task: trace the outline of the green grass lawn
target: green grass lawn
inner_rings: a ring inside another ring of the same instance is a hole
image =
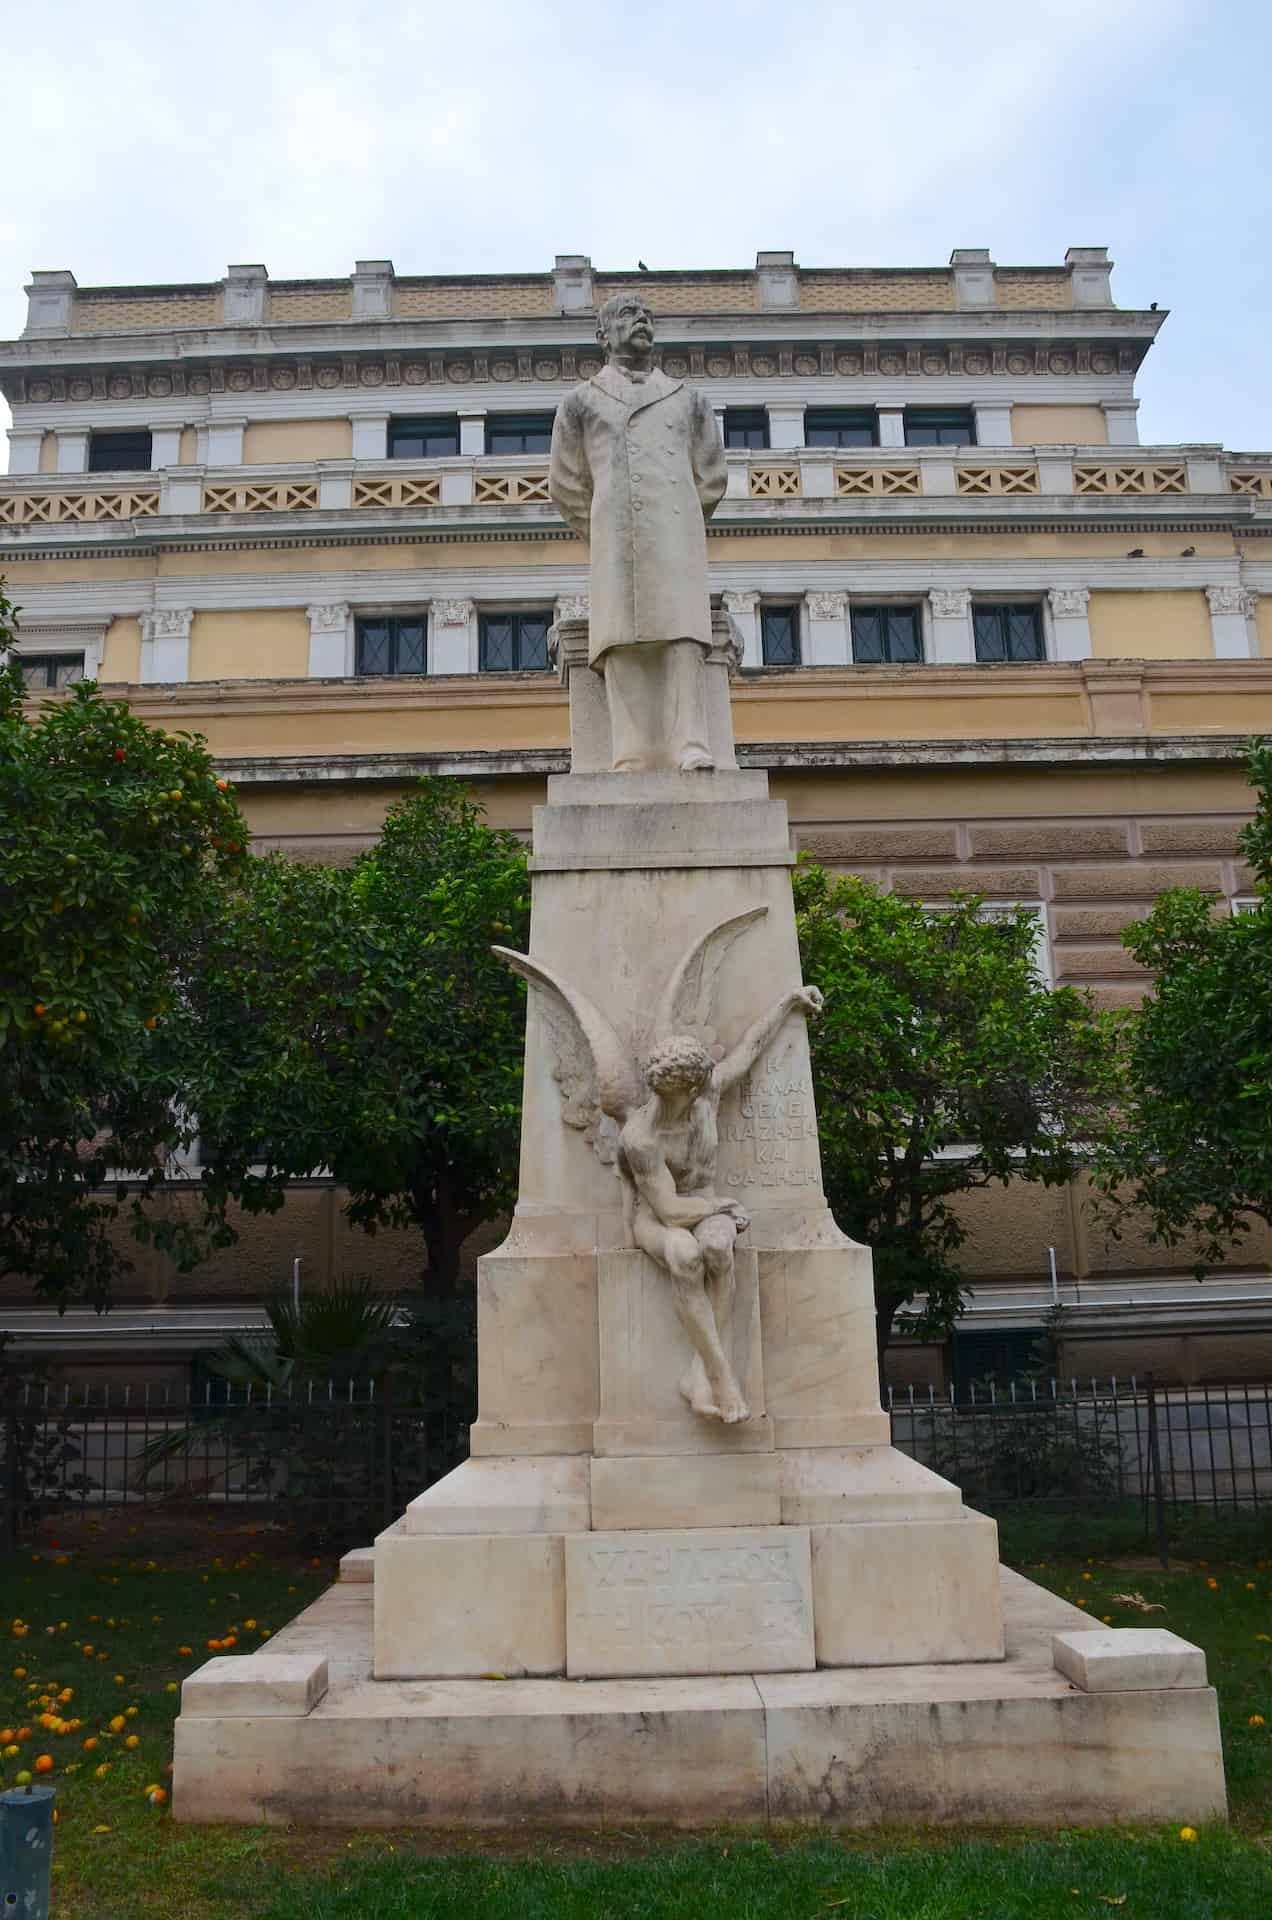
[[[907,1831],[848,1836],[715,1834],[698,1840],[636,1831],[381,1834],[178,1827],[146,1789],[170,1790],[171,1731],[181,1679],[233,1634],[238,1652],[258,1646],[332,1579],[334,1563],[279,1557],[267,1534],[242,1533],[199,1551],[147,1547],[144,1530],[107,1548],[82,1528],[69,1552],[54,1523],[37,1548],[0,1563],[0,1732],[31,1730],[0,1763],[5,1786],[43,1754],[51,1756],[60,1817],[55,1848],[53,1920],[412,1920],[537,1920],[537,1916],[648,1916],[650,1920],[699,1920],[709,1908],[732,1920],[946,1920],[1076,1920],[1118,1912],[1154,1920],[1268,1920],[1272,1913],[1272,1562],[1190,1564],[1166,1575],[1148,1564],[1066,1559],[1016,1564],[1102,1621],[1165,1625],[1205,1647],[1219,1691],[1234,1824],[1182,1839],[1179,1831],[946,1834]],[[61,1733],[38,1724],[43,1711],[81,1725]],[[1165,1611],[1144,1613],[1114,1597],[1130,1593]]]

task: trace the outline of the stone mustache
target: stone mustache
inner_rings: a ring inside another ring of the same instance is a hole
[[[674,969],[658,1004],[643,1061],[588,996],[539,962],[500,946],[493,951],[548,997],[565,1122],[583,1130],[601,1159],[614,1166],[621,1180],[627,1238],[669,1274],[678,1318],[695,1352],[679,1388],[696,1415],[730,1424],[746,1420],[750,1410],[726,1353],[735,1288],[734,1244],[750,1223],[740,1203],[716,1193],[719,1107],[725,1093],[750,1073],[791,1013],[815,1016],[823,1005],[819,989],[804,986],[781,997],[751,1025],[731,1050],[712,1049],[711,1002],[720,967],[731,942],[768,912],[763,906],[721,921],[692,944]]]

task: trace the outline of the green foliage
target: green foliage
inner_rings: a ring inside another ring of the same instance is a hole
[[[1272,1221],[1272,742],[1252,741],[1247,764],[1257,797],[1255,817],[1243,835],[1243,852],[1256,870],[1259,903],[1255,912],[1220,917],[1211,895],[1181,888],[1160,895],[1147,919],[1126,929],[1122,940],[1138,961],[1155,972],[1155,983],[1133,1026],[1129,1048],[1129,1092],[1121,1125],[1101,1168],[1108,1226],[1115,1236],[1129,1211],[1146,1213],[1151,1237],[1167,1245],[1193,1240],[1201,1269],[1228,1258],[1256,1221]]]
[[[371,1233],[384,1226],[418,1226],[427,1244],[431,1290],[454,1290],[461,1243],[476,1226],[507,1208],[515,1195],[525,990],[489,951],[494,942],[521,944],[527,931],[528,893],[524,856],[513,836],[492,829],[456,783],[434,778],[389,811],[379,844],[350,867],[309,866],[274,855],[245,868],[219,923],[209,929],[170,1036],[209,1157],[203,1183],[210,1205],[276,1210],[287,1181],[324,1167],[350,1192],[349,1217]]]
[[[394,1353],[395,1302],[376,1292],[369,1281],[336,1282],[328,1291],[303,1293],[297,1303],[289,1294],[277,1293],[264,1303],[271,1331],[257,1335],[232,1335],[224,1347],[208,1355],[207,1363],[213,1374],[238,1387],[288,1388],[314,1381],[322,1383],[382,1378]]]
[[[979,896],[964,896],[939,913],[855,878],[836,879],[802,862],[794,878],[804,977],[826,994],[825,1009],[809,1030],[825,1185],[842,1230],[873,1247],[880,1349],[885,1346],[898,1311],[921,1293],[927,1305],[906,1324],[925,1335],[947,1332],[960,1308],[960,1280],[953,1258],[967,1236],[956,1203],[967,1192],[1018,1179],[1057,1186],[1073,1178],[1106,1118],[1118,1071],[1110,1024],[1074,989],[1049,990],[1036,969],[1034,917],[1024,908],[986,914]]]
[[[122,703],[104,701],[90,682],[32,710],[16,668],[0,669],[0,1270],[28,1276],[52,1300],[106,1304],[114,1281],[131,1263],[112,1229],[125,1203],[109,1175],[133,1169],[142,1182],[129,1207],[134,1228],[187,1257],[193,1249],[176,1223],[151,1221],[143,1203],[182,1132],[162,1041],[195,927],[214,913],[221,877],[241,864],[248,834],[241,815],[197,735],[170,736],[135,719]],[[12,632],[15,611],[0,592],[0,650]]]

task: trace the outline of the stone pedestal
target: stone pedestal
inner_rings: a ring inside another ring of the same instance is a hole
[[[558,1006],[543,988],[529,992],[520,1202],[507,1242],[479,1263],[480,1409],[469,1462],[418,1498],[376,1546],[375,1674],[387,1678],[557,1673],[582,1678],[748,1672],[1002,1658],[995,1526],[964,1511],[957,1489],[892,1450],[878,1394],[870,1254],[839,1234],[823,1196],[805,1024],[793,1016],[721,1111],[718,1188],[741,1201],[752,1223],[735,1250],[735,1294],[724,1338],[751,1417],[732,1426],[693,1414],[681,1386],[693,1356],[664,1270],[626,1242],[620,1181],[594,1140]],[[766,776],[727,770],[705,775],[578,773],[554,779],[534,821],[532,957],[589,990],[639,1053],[653,1036],[653,1011],[680,956],[713,925],[753,916],[713,957],[707,1042],[723,1053],[764,1005],[800,983],[785,807],[768,799]]]
[[[1066,1673],[1159,1691],[1084,1695],[1079,1710],[1052,1664],[1052,1637],[1086,1621],[1058,1602],[1008,1673],[995,1524],[964,1509],[958,1489],[892,1449],[878,1391],[870,1253],[841,1234],[823,1196],[806,1027],[795,1012],[720,1106],[716,1191],[737,1200],[750,1221],[735,1250],[735,1294],[724,1340],[751,1414],[732,1426],[692,1413],[680,1386],[693,1358],[664,1269],[631,1246],[619,1177],[568,1014],[545,985],[528,994],[520,1200],[505,1244],[478,1263],[479,1412],[468,1462],[419,1496],[375,1544],[370,1594],[364,1555],[348,1567],[359,1606],[358,1673],[295,1721],[295,1748],[280,1740],[276,1705],[221,1709],[196,1688],[177,1728],[177,1813],[180,1818],[340,1818],[347,1769],[358,1766],[358,1822],[601,1818],[706,1821],[788,1818],[1065,1819],[1201,1817],[1223,1804],[1213,1699],[1189,1663],[1122,1667],[1061,1633]],[[637,1060],[671,1032],[690,1032],[720,1060],[766,1008],[801,987],[785,808],[768,797],[766,776],[735,769],[727,694],[729,649],[722,633],[710,664],[715,772],[612,775],[583,624],[563,623],[557,634],[571,695],[575,771],[552,780],[534,824],[531,960],[588,994]],[[295,1652],[327,1651],[335,1604],[295,1640]],[[1118,1790],[1093,1800],[1084,1751]],[[658,1011],[685,962],[684,1008]]]

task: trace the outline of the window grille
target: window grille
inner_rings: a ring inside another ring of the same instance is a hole
[[[152,436],[150,430],[129,430],[125,431],[94,432],[90,435],[88,453],[88,472],[103,472],[150,471],[152,464]]]
[[[904,412],[905,443],[910,446],[930,445],[937,446],[963,446],[976,444],[975,418],[971,409],[906,408]]]
[[[762,662],[767,666],[795,666],[800,664],[800,642],[799,609],[797,604],[762,605],[760,610]]]
[[[724,411],[723,439],[726,449],[755,451],[768,449],[770,444],[768,416],[765,407],[753,408],[729,408]]]
[[[870,447],[878,444],[877,415],[873,409],[831,408],[808,408],[805,413],[804,436],[807,447]]]
[[[549,453],[550,449],[554,414],[550,411],[538,413],[493,415],[487,417],[485,425],[485,450],[488,455],[518,456]]]
[[[546,670],[549,664],[547,638],[552,619],[551,612],[539,610],[500,610],[483,613],[479,616],[479,669],[484,672],[508,672]]]
[[[923,658],[921,609],[914,605],[885,605],[851,607],[850,612],[854,663],[863,664],[921,664]]]
[[[426,670],[426,643],[427,621],[423,613],[399,616],[370,616],[358,619],[355,628],[355,670],[358,675],[372,676],[425,674]]]
[[[972,605],[976,661],[981,662],[1032,662],[1046,659],[1040,605],[1028,603],[1007,603],[1000,605]]]
[[[388,428],[387,451],[389,459],[407,459],[453,457],[460,453],[460,429],[458,416],[438,415],[391,419]]]

